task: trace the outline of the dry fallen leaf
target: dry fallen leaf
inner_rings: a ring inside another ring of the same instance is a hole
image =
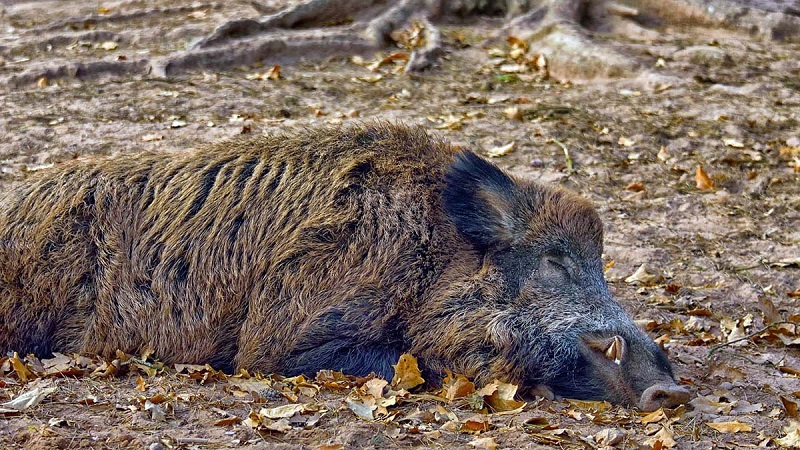
[[[696,183],[696,187],[701,190],[714,190],[714,184],[705,171],[702,166],[698,166],[696,170],[696,176],[695,174]]]
[[[10,361],[15,372],[21,381],[25,383],[30,379],[36,378],[35,376],[26,366],[19,357],[18,353],[15,351],[10,359]]]
[[[309,405],[305,404],[289,404],[271,408],[263,408],[258,412],[262,416],[271,419],[278,419],[291,417],[297,413],[301,413],[307,410]]]
[[[673,434],[665,427],[661,427],[661,429],[656,433],[648,439],[643,442],[651,446],[651,448],[670,448],[674,447],[677,443],[674,439]]]
[[[355,391],[346,397],[345,402],[348,408],[359,417],[366,420],[374,420],[373,411],[378,408],[373,397],[369,397],[365,398],[358,395],[357,391]]]
[[[475,448],[482,449],[495,450],[498,448],[498,444],[494,440],[494,438],[490,437],[483,438],[477,438],[467,444],[468,445]]]
[[[512,142],[498,147],[494,147],[488,150],[486,153],[487,157],[494,158],[504,156],[512,152],[516,143],[512,141]]]
[[[452,377],[448,377],[445,381],[444,397],[451,401],[457,398],[462,398],[472,394],[476,391],[474,384],[462,375],[457,375],[454,380]]]
[[[494,386],[489,394],[484,393],[484,389],[480,390],[484,398],[484,402],[491,408],[493,412],[501,412],[517,410],[525,406],[526,402],[516,401],[514,398],[518,388],[516,385],[505,383],[496,380],[489,386]]]
[[[619,144],[625,147],[630,147],[634,145],[635,141],[626,137],[620,137],[618,140],[618,144]]]
[[[230,417],[219,420],[213,424],[215,425],[213,426],[228,426],[238,424],[242,422],[242,419],[234,416],[235,417]]]
[[[787,434],[783,437],[775,440],[780,446],[787,448],[796,449],[800,449],[800,422],[793,420],[782,430]]]
[[[117,42],[111,41],[104,41],[98,45],[98,48],[109,51],[116,49],[118,46]]]
[[[478,433],[481,432],[488,431],[489,427],[488,419],[484,416],[475,416],[469,419],[468,419],[461,425],[460,430],[461,431]]]
[[[752,427],[747,424],[739,422],[719,422],[715,423],[706,423],[706,425],[722,433],[727,433],[748,432],[752,431]]]
[[[612,447],[622,442],[626,435],[625,431],[618,429],[613,429],[610,428],[599,431],[594,437],[596,443],[603,447]]]
[[[49,386],[47,387],[37,387],[23,393],[11,400],[0,404],[0,414],[12,412],[23,412],[37,405],[57,389],[55,386]]]
[[[165,412],[162,408],[155,403],[149,400],[145,400],[144,411],[150,411],[151,419],[156,422],[166,422]]]
[[[522,111],[519,107],[515,106],[511,106],[502,110],[503,114],[507,119],[512,120],[522,121],[523,117]]]
[[[637,182],[632,182],[625,187],[625,190],[633,191],[634,192],[638,192],[645,191],[646,189],[643,183]]]
[[[654,411],[639,419],[639,423],[644,424],[657,423],[667,419],[666,415],[661,407],[658,410]]]
[[[629,284],[636,283],[640,283],[647,284],[654,281],[657,278],[656,275],[649,273],[645,264],[642,264],[634,273],[625,279],[625,282]]]
[[[406,354],[401,355],[397,364],[393,366],[395,373],[391,383],[392,387],[397,390],[403,389],[408,390],[423,384],[425,381],[422,377],[416,358],[410,354],[406,353]]]
[[[744,148],[744,143],[734,138],[723,138],[722,140],[725,145],[730,147],[739,148]]]
[[[698,395],[688,403],[697,411],[705,413],[728,415],[737,402],[735,400],[731,402],[718,401],[713,398],[714,397]]]
[[[787,417],[792,418],[798,418],[798,403],[792,400],[786,396],[779,396]]]

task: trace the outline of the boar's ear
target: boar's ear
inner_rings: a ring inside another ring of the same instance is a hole
[[[446,184],[443,194],[443,205],[446,212],[459,231],[469,238],[478,248],[484,251],[491,247],[507,245],[513,241],[514,216],[513,211],[514,198],[518,193],[518,189],[513,180],[497,167],[473,153],[468,151],[458,155],[449,168],[445,178]]]

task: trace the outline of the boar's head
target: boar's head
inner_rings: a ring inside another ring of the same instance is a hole
[[[687,402],[689,394],[675,383],[672,370],[663,350],[638,328],[610,293],[604,279],[601,259],[603,232],[599,216],[588,202],[562,189],[545,187],[530,181],[513,178],[473,153],[465,152],[458,156],[449,169],[442,198],[444,209],[460,234],[471,243],[480,262],[480,270],[468,281],[454,287],[449,294],[451,311],[476,331],[465,334],[474,354],[463,359],[474,364],[473,375],[479,378],[501,378],[530,387],[545,387],[558,396],[582,399],[607,400],[614,403],[638,406],[646,411]],[[457,307],[451,304],[457,296]]]

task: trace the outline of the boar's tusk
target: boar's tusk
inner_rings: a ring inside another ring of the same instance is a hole
[[[625,350],[625,342],[623,338],[617,335],[612,339],[604,353],[608,359],[613,361],[616,365],[621,365]]]

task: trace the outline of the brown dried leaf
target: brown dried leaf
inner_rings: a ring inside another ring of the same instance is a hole
[[[625,279],[625,282],[629,284],[636,283],[640,283],[647,284],[652,282],[656,280],[657,276],[648,272],[646,265],[642,264],[634,273]]]
[[[460,430],[461,431],[477,433],[484,432],[489,430],[489,423],[487,417],[475,416],[469,419],[468,419],[461,425]]]
[[[798,403],[785,396],[781,395],[779,397],[783,406],[783,407],[786,412],[786,416],[792,418],[798,418]]]
[[[696,183],[696,187],[701,190],[714,190],[714,184],[705,171],[702,166],[698,166],[696,170],[696,176],[695,174]]]
[[[419,370],[417,359],[410,354],[406,353],[406,354],[401,355],[397,364],[393,365],[395,373],[391,383],[392,387],[397,390],[404,389],[408,390],[418,386],[425,382],[424,378],[422,378],[420,368]]]
[[[238,424],[242,422],[242,419],[238,417],[229,417],[220,420],[214,423],[214,426],[228,426]]]
[[[276,421],[268,420],[262,423],[259,429],[264,430],[275,431],[279,432],[284,433],[292,429],[288,419],[284,418]]]
[[[676,444],[673,435],[666,427],[661,427],[661,429],[651,437],[644,442],[649,445],[650,445],[652,449],[673,448]]]
[[[639,182],[632,182],[625,187],[625,190],[627,190],[635,192],[641,192],[646,190],[646,189],[643,183]]]
[[[785,366],[779,366],[778,368],[781,372],[796,376],[800,376],[800,370],[791,367]]]
[[[526,41],[515,36],[508,36],[506,40],[509,46],[513,48],[518,48],[527,50],[528,46],[527,42]]]
[[[498,444],[494,440],[494,438],[490,437],[483,438],[477,438],[467,444],[468,445],[475,448],[482,449],[495,450],[498,448]]]
[[[370,63],[366,66],[370,71],[374,71],[378,70],[382,66],[392,62],[406,62],[409,60],[409,56],[407,53],[399,52],[395,52],[383,58],[374,61]]]
[[[491,385],[495,387],[489,395],[483,394],[485,403],[495,412],[500,412],[516,410],[524,407],[526,403],[521,401],[517,401],[514,399],[518,388],[516,385],[505,383],[496,380]]]
[[[365,383],[366,393],[372,396],[377,399],[383,397],[383,391],[388,384],[389,383],[385,380],[377,378],[373,378]]]
[[[718,431],[722,433],[727,433],[748,432],[752,431],[752,427],[747,424],[739,422],[718,422],[716,423],[704,423],[709,427]]]
[[[451,401],[457,398],[462,398],[474,393],[475,391],[475,385],[465,377],[462,375],[457,375],[456,378],[449,383],[446,383],[444,397]]]
[[[641,418],[638,422],[644,424],[657,423],[667,419],[666,415],[662,408],[660,408],[657,410],[652,412]]]

